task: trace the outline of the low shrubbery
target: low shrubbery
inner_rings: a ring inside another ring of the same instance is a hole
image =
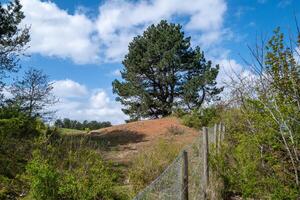
[[[265,46],[258,46],[251,52],[254,57],[260,64],[254,63],[256,72],[255,77],[234,77],[230,83],[232,96],[230,101],[235,103],[234,108],[229,108],[222,114],[222,118],[226,125],[226,138],[221,154],[212,159],[212,165],[223,179],[225,184],[224,193],[225,197],[235,195],[243,198],[262,199],[294,200],[300,198],[300,105],[300,76],[299,65],[296,61],[294,55],[298,53],[285,42],[284,36],[278,28]],[[298,32],[298,41],[288,41],[300,47],[300,35]],[[266,49],[265,54],[260,54],[260,49]]]
[[[213,107],[214,106],[211,107],[203,108],[199,110],[194,110],[189,113],[184,114],[180,113],[180,115],[183,124],[189,127],[191,127],[199,129],[203,127],[204,126],[210,126],[214,123],[219,121],[219,113],[221,112],[221,108]]]
[[[276,131],[271,126],[266,126],[268,119],[257,113],[256,120],[253,133],[248,125],[250,116],[237,109],[230,109],[223,113],[226,125],[226,139],[223,144],[221,154],[212,156],[211,163],[214,171],[223,179],[224,183],[223,193],[224,197],[233,196],[241,196],[245,198],[264,199],[296,199],[300,196],[299,189],[295,184],[292,172],[291,164],[284,153],[285,149],[283,145],[278,140]]]
[[[31,119],[24,117],[19,113],[22,116],[14,115],[6,116],[12,118],[1,119],[0,138],[0,199],[16,199],[22,197],[26,199],[46,200],[63,199],[74,200],[80,199],[84,200],[93,199],[128,199],[127,194],[121,190],[117,182],[118,173],[112,170],[112,166],[103,161],[97,147],[100,147],[97,143],[86,139],[70,138],[62,135],[55,129],[47,128],[39,119]],[[27,134],[28,131],[35,134]]]
[[[27,197],[28,199],[47,200],[61,199],[72,200],[113,199],[122,199],[127,198],[124,192],[120,191],[117,182],[118,175],[112,169],[110,165],[103,161],[100,154],[86,146],[79,146],[66,145],[66,143],[61,143],[62,140],[56,137],[50,136],[38,140],[38,148],[34,151],[32,160],[26,165],[26,173],[23,175],[23,179],[28,183],[29,193]]]

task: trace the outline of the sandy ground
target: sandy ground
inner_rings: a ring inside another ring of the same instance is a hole
[[[105,158],[113,161],[119,163],[126,163],[130,161],[133,156],[142,151],[150,147],[161,139],[171,139],[179,145],[183,145],[191,143],[198,135],[199,131],[187,127],[182,125],[178,119],[174,117],[169,117],[167,118],[151,120],[146,120],[119,125],[92,131],[90,134],[93,136],[99,137],[106,141],[108,148],[105,154]]]

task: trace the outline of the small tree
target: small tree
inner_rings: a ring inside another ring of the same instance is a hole
[[[152,25],[140,36],[135,37],[129,45],[129,52],[125,57],[123,64],[125,68],[121,73],[122,77],[125,81],[121,82],[116,79],[113,83],[113,92],[118,95],[117,99],[126,107],[122,110],[133,119],[137,119],[143,117],[149,117],[156,118],[169,115],[174,107],[182,107],[189,110],[199,108],[205,100],[210,100],[216,97],[223,89],[216,87],[216,78],[218,74],[219,66],[213,67],[211,61],[207,61],[199,47],[192,49],[190,43],[190,37],[185,38],[180,25],[170,24],[163,20],[157,25]]]
[[[23,53],[26,46],[30,39],[29,32],[29,27],[20,28],[20,24],[22,20],[23,20],[25,16],[21,10],[22,7],[19,0],[15,0],[4,6],[0,2],[0,63],[0,91],[2,90],[5,84],[2,80],[7,74],[7,72],[15,72],[18,70],[18,66],[19,56]],[[3,97],[1,94],[1,100]]]
[[[14,83],[11,88],[11,92],[13,96],[14,101],[21,105],[20,106],[23,112],[24,112],[30,117],[45,117],[52,112],[45,111],[46,107],[52,105],[56,102],[56,98],[52,94],[51,92],[53,88],[52,84],[48,80],[48,76],[44,74],[41,70],[30,68],[25,74],[22,80],[19,80]]]
[[[64,124],[62,120],[61,119],[57,119],[54,124],[55,126],[55,127],[59,128],[63,128]]]

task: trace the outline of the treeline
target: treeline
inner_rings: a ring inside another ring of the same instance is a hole
[[[89,121],[85,120],[82,122],[76,120],[72,120],[68,118],[63,118],[65,119],[57,119],[54,124],[55,126],[56,127],[61,128],[65,128],[81,130],[87,130],[85,129],[94,130],[99,129],[112,126],[110,121],[99,122],[94,120],[93,121]]]

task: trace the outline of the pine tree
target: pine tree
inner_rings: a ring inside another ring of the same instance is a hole
[[[2,88],[3,88],[5,84],[2,80],[3,77],[6,77],[8,72],[15,72],[18,70],[18,66],[19,56],[23,54],[26,48],[26,44],[30,41],[29,29],[28,27],[20,28],[20,23],[25,17],[22,11],[22,6],[18,0],[14,0],[9,3],[5,6],[1,5],[0,1],[0,93]]]
[[[53,96],[52,91],[53,87],[51,82],[49,82],[48,76],[44,74],[41,70],[30,68],[25,74],[22,80],[16,81],[11,87],[11,93],[13,96],[13,101],[20,105],[22,112],[26,113],[30,117],[34,118],[39,117],[51,117],[50,114],[54,113],[47,110],[47,107],[52,105],[56,103],[57,99]]]
[[[115,80],[113,83],[113,92],[118,95],[116,100],[121,102],[126,107],[122,110],[132,118],[130,119],[138,119],[144,117],[157,118],[166,116],[171,114],[173,108],[182,108],[190,110],[199,108],[205,100],[210,100],[216,97],[223,89],[216,86],[216,78],[218,74],[219,66],[217,65],[213,67],[211,61],[206,61],[204,54],[199,47],[191,48],[190,37],[185,37],[180,25],[169,23],[163,20],[157,25],[152,25],[140,36],[135,37],[129,45],[129,51],[123,61],[124,69],[121,74],[124,81]]]

